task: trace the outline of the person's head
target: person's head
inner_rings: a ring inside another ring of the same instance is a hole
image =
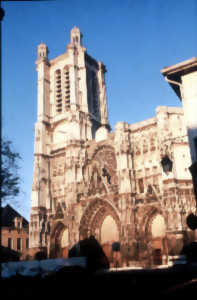
[[[191,213],[187,216],[186,220],[188,227],[192,230],[193,230],[197,229],[197,216],[192,213]]]

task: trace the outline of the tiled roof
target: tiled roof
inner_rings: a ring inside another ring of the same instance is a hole
[[[0,208],[1,214],[1,226],[12,227],[14,226],[14,221],[15,217],[22,217],[23,219],[22,223],[23,227],[29,226],[28,225],[28,221],[22,216],[14,209],[9,205],[4,206],[6,207],[2,207]]]

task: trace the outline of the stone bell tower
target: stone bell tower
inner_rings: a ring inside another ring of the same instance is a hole
[[[47,46],[42,42],[38,47],[36,69],[38,74],[37,97],[37,121],[35,125],[34,158],[34,167],[33,176],[31,213],[30,220],[30,248],[34,248],[35,251],[41,247],[48,247],[50,232],[51,220],[58,211],[59,204],[63,208],[68,208],[71,203],[75,203],[76,194],[80,191],[80,184],[82,176],[82,170],[80,167],[85,159],[85,155],[84,143],[95,138],[95,133],[98,128],[109,129],[106,96],[105,77],[106,67],[100,62],[98,62],[88,54],[82,44],[82,35],[79,28],[75,27],[71,30],[70,37],[70,42],[67,46],[66,52],[53,59],[49,60]]]

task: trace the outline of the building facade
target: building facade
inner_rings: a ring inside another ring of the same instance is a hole
[[[30,247],[36,251],[45,248],[50,257],[66,257],[69,249],[80,240],[94,234],[106,252],[110,260],[114,259],[110,249],[114,242],[120,243],[121,260],[120,264],[138,260],[143,265],[149,264],[154,261],[154,253],[159,252],[165,257],[179,253],[184,243],[192,239],[192,233],[187,228],[185,221],[187,214],[195,210],[195,202],[191,176],[188,168],[191,164],[188,142],[188,138],[182,109],[173,107],[158,107],[154,117],[144,121],[133,124],[122,122],[117,123],[111,134],[108,119],[105,79],[106,67],[88,54],[82,43],[82,35],[76,26],[71,31],[70,42],[65,53],[52,60],[48,60],[48,49],[46,45],[42,44],[38,46],[38,57],[36,62],[38,75],[38,114],[35,128],[34,169],[32,191],[32,200],[29,232],[30,236]]]
[[[171,86],[176,93],[179,98],[182,102],[183,109],[185,117],[187,131],[189,139],[190,150],[192,162],[190,169],[192,175],[195,193],[196,200],[197,202],[197,57],[193,58],[185,61],[169,67],[162,69],[161,72],[167,81]]]
[[[16,211],[9,205],[6,206],[1,208],[1,246],[3,247],[2,252],[3,257],[4,255],[4,261],[7,260],[24,260],[27,258],[29,246],[29,225],[28,221],[24,218]]]

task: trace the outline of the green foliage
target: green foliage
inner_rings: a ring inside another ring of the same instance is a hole
[[[19,188],[20,178],[18,174],[18,170],[19,168],[18,163],[21,158],[19,154],[19,153],[13,151],[12,148],[12,143],[11,141],[3,140],[1,143],[1,173],[0,178],[1,192],[1,199],[3,203],[5,202],[9,202],[10,199],[18,195],[20,190]]]

